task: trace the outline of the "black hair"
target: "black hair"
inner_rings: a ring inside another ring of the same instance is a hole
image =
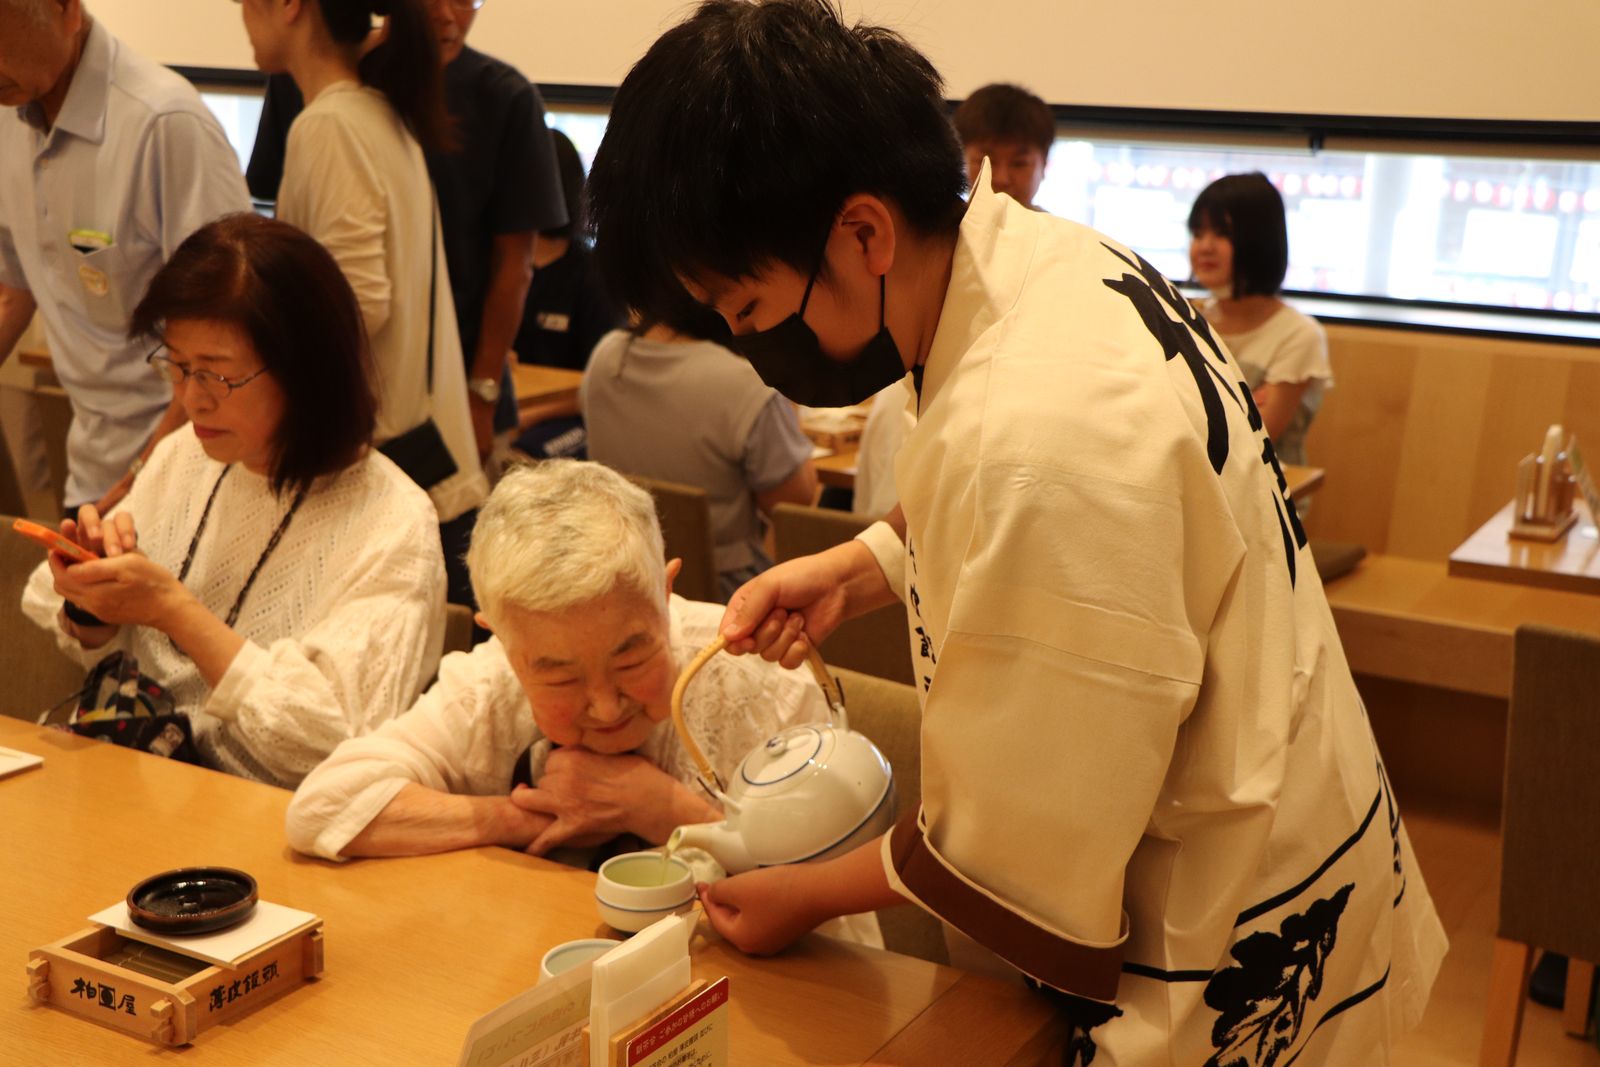
[[[565,225],[542,232],[551,237],[569,237],[583,232],[583,196],[585,184],[585,174],[583,164],[577,149],[571,140],[559,129],[549,128],[549,134],[553,146],[555,159],[567,210],[568,221]]]
[[[1209,184],[1195,200],[1188,218],[1188,227],[1192,235],[1205,229],[1230,239],[1233,249],[1233,295],[1237,297],[1253,295],[1273,296],[1281,290],[1288,264],[1288,246],[1285,208],[1281,195],[1263,173],[1252,172],[1225,176]]]
[[[675,293],[665,295],[652,309],[639,311],[630,332],[641,337],[656,325],[663,325],[682,337],[700,341],[707,341],[726,345],[731,337],[731,331],[726,320],[715,310],[693,299],[681,289]]]
[[[317,478],[354,464],[374,433],[377,406],[369,380],[369,349],[359,305],[337,262],[316,240],[291,225],[245,212],[221,217],[190,234],[156,274],[130,318],[129,339],[160,339],[171,321],[188,320],[229,322],[241,330],[286,398],[274,444],[270,480],[275,493],[306,488]]]
[[[628,306],[649,313],[681,289],[677,274],[746,278],[780,263],[808,274],[815,269],[828,230],[847,197],[865,192],[895,203],[913,230],[928,236],[955,232],[964,211],[965,173],[963,155],[947,116],[940,77],[928,60],[889,29],[862,25],[847,27],[829,0],[704,0],[688,19],[664,33],[622,81],[588,181],[588,212],[600,270],[607,290]]]
[[[384,40],[360,59],[359,72],[363,84],[380,90],[424,149],[434,152],[449,152],[458,147],[453,122],[446,108],[438,42],[430,23],[425,0],[318,0],[324,21],[334,42],[348,46],[361,44],[370,36],[374,14],[388,19]]]
[[[1034,146],[1047,155],[1056,137],[1055,115],[1043,100],[1022,88],[1009,84],[990,84],[976,90],[956,109],[953,119],[958,135],[964,145],[975,143],[1014,143]]]

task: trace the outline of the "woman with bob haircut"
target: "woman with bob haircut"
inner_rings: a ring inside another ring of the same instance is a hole
[[[1212,293],[1200,306],[1201,313],[1223,339],[1244,372],[1267,432],[1282,463],[1306,464],[1304,438],[1320,406],[1323,392],[1332,385],[1325,332],[1317,321],[1288,306],[1279,295],[1289,263],[1285,208],[1280,194],[1264,174],[1257,172],[1225,176],[1210,184],[1197,196],[1189,216],[1191,270],[1196,281]]]
[[[330,255],[307,235],[281,222],[238,213],[210,223],[186,239],[155,278],[131,317],[130,335],[157,342],[148,360],[171,380],[190,423],[161,442],[127,498],[104,518],[90,505],[60,525],[62,534],[104,558],[74,565],[56,552],[34,572],[24,592],[22,610],[40,626],[56,630],[60,647],[87,666],[116,651],[135,655],[141,672],[166,688],[188,719],[201,760],[216,769],[291,788],[343,740],[366,732],[409,707],[437,666],[443,637],[444,576],[434,511],[426,495],[369,444],[375,417],[361,319],[353,294]]]
[[[454,136],[444,98],[439,49],[426,0],[242,0],[243,21],[261,71],[290,74],[307,104],[288,131],[276,217],[302,229],[327,247],[354,291],[371,342],[377,409],[374,439],[395,458],[428,492],[438,512],[452,603],[471,603],[463,558],[475,515],[488,490],[472,425],[460,337],[432,182],[422,150],[453,150]],[[374,17],[385,20],[381,36],[372,34]]]

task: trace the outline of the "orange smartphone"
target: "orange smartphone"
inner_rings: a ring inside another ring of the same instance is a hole
[[[56,530],[28,520],[19,518],[14,521],[12,529],[16,532],[37,542],[50,550],[58,552],[75,562],[87,562],[100,558],[96,554],[68,539]]]

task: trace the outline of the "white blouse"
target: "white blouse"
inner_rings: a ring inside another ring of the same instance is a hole
[[[442,522],[480,505],[489,489],[479,461],[466,392],[466,373],[441,235],[436,231],[434,194],[423,153],[381,93],[353,82],[338,82],[320,92],[294,121],[288,137],[276,217],[306,231],[329,250],[354,290],[371,340],[378,407],[376,438],[381,443],[412,429],[431,415],[455,461],[458,472],[429,491]],[[430,398],[427,376],[430,287],[434,287],[432,331],[434,373]]]
[[[536,785],[553,744],[539,733],[527,697],[510,666],[503,646],[497,638],[443,659],[438,679],[412,710],[369,735],[345,742],[303,782],[287,812],[287,835],[292,848],[332,859],[378,815],[408,781],[445,793],[485,796],[508,794],[519,759],[528,754],[531,781]],[[752,656],[723,655],[712,658],[697,675],[685,695],[685,719],[717,773],[726,782],[752,748],[791,725],[828,719],[827,703],[809,670],[788,670]],[[679,670],[717,636],[724,609],[722,605],[693,602],[674,595],[669,600],[669,642],[675,669]],[[678,738],[670,719],[658,724],[637,753],[681,782],[694,786],[698,769]]]
[[[191,722],[197,747],[210,766],[241,776],[291,788],[343,740],[366,732],[408,708],[436,668],[443,642],[444,570],[434,511],[426,495],[388,460],[373,451],[349,468],[316,481],[244,599],[234,630],[247,640],[215,689],[209,689],[194,663],[159,630],[125,625],[111,643],[88,650],[58,628],[60,604],[47,563],[36,569],[24,591],[22,609],[35,623],[56,633],[60,647],[87,667],[120,649],[137,656],[141,672],[163,684]],[[235,464],[221,482],[185,584],[217,617],[224,619],[292,501],[273,494],[266,478]],[[225,468],[205,455],[190,425],[162,440],[118,511],[134,516],[142,552],[177,576],[209,496]]]

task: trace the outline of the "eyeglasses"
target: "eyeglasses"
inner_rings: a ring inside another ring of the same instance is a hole
[[[193,378],[209,398],[219,402],[225,399],[234,391],[254,380],[266,372],[265,366],[244,378],[230,379],[206,370],[192,370],[186,365],[177,362],[162,354],[159,348],[147,355],[146,362],[164,376],[175,388],[179,388],[188,379]]]

